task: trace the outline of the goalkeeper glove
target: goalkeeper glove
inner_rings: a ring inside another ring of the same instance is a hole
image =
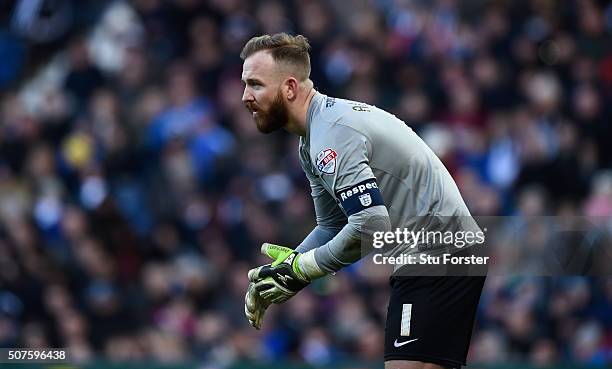
[[[249,280],[255,284],[255,289],[260,293],[260,297],[270,302],[277,303],[282,303],[286,301],[310,283],[312,279],[326,275],[319,267],[314,259],[314,250],[302,254],[290,248],[272,244],[264,243],[260,251],[274,260],[273,263],[258,267],[250,270],[248,274]]]
[[[245,296],[245,314],[250,324],[255,328],[259,330],[266,310],[271,303],[260,297],[259,292],[255,288],[255,284],[250,282],[247,292]]]

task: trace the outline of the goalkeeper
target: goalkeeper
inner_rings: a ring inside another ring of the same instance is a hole
[[[249,270],[250,285],[245,298],[245,313],[253,326],[260,328],[266,309],[270,303],[283,303],[309,284],[312,280],[337,271],[363,257],[362,240],[370,236],[373,230],[386,231],[399,227],[411,229],[479,231],[468,210],[451,176],[442,163],[420,138],[403,122],[387,112],[367,104],[326,96],[316,91],[310,78],[309,46],[305,37],[276,34],[251,38],[242,50],[244,91],[242,99],[252,116],[259,131],[266,134],[281,129],[299,135],[299,155],[300,163],[310,183],[318,226],[295,249],[269,244],[262,245],[262,252],[273,259],[272,263]],[[391,291],[385,330],[385,367],[397,369],[408,368],[454,368],[465,364],[476,310],[485,277],[449,276],[399,276],[401,265],[397,267],[390,279]],[[393,251],[399,253],[419,253],[421,249],[398,245]],[[450,224],[440,220],[445,217],[468,220]],[[422,222],[421,216],[427,216],[429,220]]]

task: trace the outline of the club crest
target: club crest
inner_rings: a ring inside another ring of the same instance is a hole
[[[319,171],[324,174],[334,174],[336,167],[336,162],[337,154],[332,148],[328,148],[321,151],[317,154],[316,161],[316,165]]]
[[[361,204],[366,207],[372,204],[372,199],[370,194],[368,193],[364,193],[366,194],[363,194],[358,197]]]

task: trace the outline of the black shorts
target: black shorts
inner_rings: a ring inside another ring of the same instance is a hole
[[[477,308],[486,276],[452,276],[436,277],[432,276],[400,277],[393,276],[390,280],[392,290],[390,298],[385,329],[385,361],[394,360],[405,360],[427,362],[451,368],[457,368],[465,365]]]

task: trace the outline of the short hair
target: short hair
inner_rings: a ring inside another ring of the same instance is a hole
[[[311,69],[309,51],[310,45],[306,37],[300,35],[292,36],[286,33],[278,33],[271,35],[264,35],[251,38],[246,44],[240,54],[241,59],[244,60],[258,51],[269,50],[274,60],[291,68],[291,70],[301,82],[309,78]]]

